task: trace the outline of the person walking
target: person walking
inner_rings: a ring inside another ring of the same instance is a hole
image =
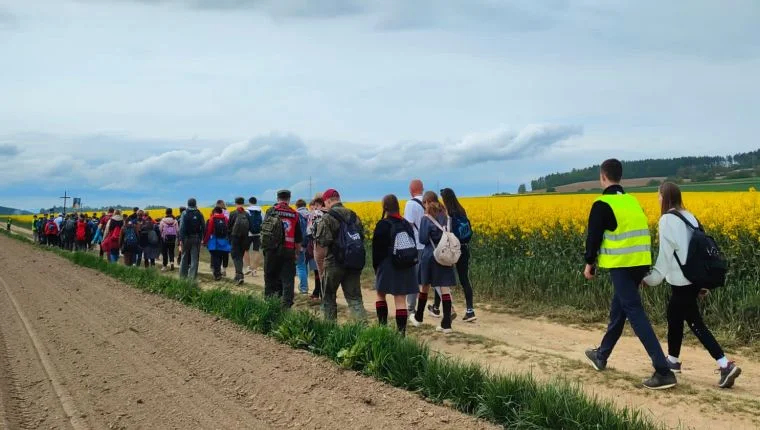
[[[188,207],[183,213],[180,220],[179,243],[179,250],[182,254],[180,266],[180,278],[196,279],[199,265],[199,257],[201,242],[204,232],[204,218],[202,214],[196,206],[197,202],[195,198],[188,199]]]
[[[306,252],[308,245],[308,238],[307,233],[308,219],[310,214],[303,199],[296,200],[296,211],[299,217],[299,225],[301,229],[303,240],[301,251],[297,253],[296,264],[296,272],[299,279],[299,286],[298,286],[300,294],[307,295],[309,290],[308,283],[308,279],[309,259],[307,259]]]
[[[178,213],[179,212],[177,219],[178,234],[177,259],[177,263],[181,265],[182,257],[182,249],[181,244],[179,240],[179,232],[181,229],[181,224],[183,215],[186,210],[186,206],[181,206],[180,205]]]
[[[108,259],[108,251],[104,248],[103,243],[107,237],[105,234],[107,225],[111,218],[115,212],[115,208],[109,208],[107,214],[101,217],[99,221],[98,226],[100,239],[97,243],[99,244],[99,256],[102,260],[104,253]]]
[[[319,192],[310,203],[310,213],[307,228],[307,234],[309,238],[309,250],[316,265],[316,270],[314,271],[315,281],[315,288],[311,295],[311,300],[315,302],[320,301],[322,296],[322,281],[324,278],[324,263],[326,255],[326,249],[318,244],[315,239],[316,229],[324,214],[324,202]]]
[[[278,296],[282,298],[283,308],[292,308],[294,301],[295,262],[297,252],[299,252],[303,241],[298,214],[289,206],[291,195],[290,190],[279,190],[277,194],[277,203],[267,211],[262,226],[261,236],[264,259],[265,297]]]
[[[178,230],[178,221],[174,218],[172,208],[166,208],[165,216],[159,223],[159,228],[161,239],[162,271],[173,270],[175,269],[175,250],[179,228]]]
[[[108,220],[104,228],[103,241],[101,244],[101,249],[107,254],[109,262],[114,263],[118,262],[120,249],[122,244],[121,232],[124,226],[124,220],[120,210],[115,210],[114,214]]]
[[[120,234],[119,247],[121,249],[123,256],[123,261],[125,266],[140,266],[136,261],[136,256],[141,249],[140,244],[140,229],[134,217],[132,221],[128,219]]]
[[[384,197],[382,201],[383,213],[374,230],[372,242],[372,258],[375,275],[375,286],[377,297],[375,305],[378,321],[381,325],[387,325],[389,311],[386,298],[389,293],[394,299],[395,313],[397,328],[402,335],[406,334],[408,315],[406,296],[418,290],[418,283],[416,273],[416,266],[418,262],[418,253],[412,225],[401,216],[399,204],[397,197],[391,194]]]
[[[234,281],[239,285],[244,284],[244,263],[243,259],[249,245],[249,235],[251,232],[252,221],[250,215],[244,206],[245,201],[243,197],[237,197],[235,200],[236,207],[234,211],[230,213],[228,227],[231,249],[231,255],[235,269],[235,274]]]
[[[727,358],[723,350],[703,321],[698,304],[698,299],[706,297],[710,291],[692,283],[684,275],[681,264],[686,262],[688,258],[689,245],[695,230],[702,227],[695,216],[684,207],[681,190],[675,183],[665,182],[659,187],[659,200],[661,208],[661,217],[659,221],[659,249],[657,261],[649,275],[644,278],[644,284],[657,287],[664,280],[671,286],[671,295],[667,309],[668,329],[668,366],[676,373],[681,373],[682,369],[680,355],[684,332],[684,320],[693,333],[719,365],[720,378],[718,384],[720,388],[731,388],[741,373],[741,368]]]
[[[160,235],[156,224],[150,216],[146,213],[144,213],[142,223],[140,229],[140,239],[144,263],[144,268],[155,267],[155,261],[159,254],[160,250]]]
[[[423,182],[418,179],[414,179],[410,182],[409,189],[410,199],[406,202],[403,217],[413,226],[418,250],[418,257],[421,262],[422,251],[426,248],[419,240],[420,225],[425,213],[425,209],[422,202],[424,190]],[[415,313],[418,298],[419,290],[407,296],[407,308],[410,315]],[[419,272],[419,265],[416,270]]]
[[[83,252],[87,251],[87,245],[88,225],[87,220],[85,214],[80,214],[79,218],[76,222],[75,233],[75,250],[78,251]]]
[[[460,242],[461,255],[456,265],[456,269],[459,282],[462,286],[466,303],[466,311],[463,321],[468,322],[473,322],[477,320],[474,310],[473,299],[473,291],[469,277],[470,249],[468,244],[472,236],[472,229],[464,207],[461,205],[454,192],[451,188],[445,188],[441,190],[441,198],[448,214],[452,221],[452,229],[457,238]],[[429,314],[435,317],[440,317],[440,310],[441,296],[436,292],[433,306],[428,306]],[[456,313],[452,306],[452,319],[456,319]]]
[[[68,214],[65,218],[62,229],[61,234],[63,249],[69,251],[74,251],[74,246],[76,231],[76,224],[77,222],[75,214]]]
[[[436,327],[437,331],[447,334],[452,332],[452,310],[451,287],[456,286],[456,274],[453,266],[443,266],[435,260],[434,252],[449,224],[449,219],[435,192],[429,191],[423,195],[423,204],[425,208],[425,215],[421,222],[419,233],[419,241],[425,246],[418,265],[418,281],[421,286],[418,297],[418,301],[415,312],[409,319],[413,326],[418,327],[422,324],[426,307],[428,295],[431,286],[439,290],[442,298],[442,317],[440,325]]]
[[[48,246],[58,246],[59,236],[59,229],[58,225],[55,220],[51,215],[48,221],[46,222],[45,227],[46,242]]]
[[[202,245],[206,246],[211,256],[212,273],[215,281],[222,280],[222,264],[225,254],[228,255],[231,250],[228,225],[228,218],[225,216],[221,207],[218,206],[213,209],[211,217],[208,220]]]
[[[360,282],[361,273],[366,261],[366,253],[364,249],[364,231],[360,218],[351,210],[343,206],[339,193],[334,189],[328,189],[322,194],[327,210],[317,227],[315,239],[319,245],[327,249],[325,260],[325,276],[323,280],[323,288],[322,307],[326,320],[337,320],[337,288],[342,287],[345,298],[352,316],[358,320],[366,320],[366,312],[363,305]]]
[[[642,304],[639,288],[651,265],[651,240],[647,217],[636,198],[626,193],[620,183],[623,176],[622,162],[611,158],[602,163],[600,171],[600,182],[604,190],[603,195],[596,199],[590,211],[586,244],[584,277],[591,281],[596,275],[596,266],[609,270],[614,289],[611,303],[609,324],[600,346],[586,351],[585,356],[597,371],[604,370],[615,346],[621,336],[627,319],[650,357],[655,371],[651,377],[642,383],[646,388],[656,390],[672,388],[677,384],[676,376],[670,369],[663,351]]]
[[[249,274],[254,277],[258,276],[257,268],[261,267],[261,226],[263,221],[262,208],[258,206],[256,197],[250,197],[248,201],[249,203],[247,210],[250,216],[251,226],[251,231],[249,234],[249,246],[244,256],[244,263],[246,266],[245,274]]]

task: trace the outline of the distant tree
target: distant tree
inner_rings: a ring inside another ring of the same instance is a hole
[[[518,194],[524,194],[527,192],[526,185],[524,184],[520,184],[518,188]]]
[[[555,187],[548,187],[546,190],[547,193],[552,193],[557,191]]]
[[[661,181],[656,179],[653,179],[647,182],[647,186],[651,187],[656,186],[657,186],[661,185]]]

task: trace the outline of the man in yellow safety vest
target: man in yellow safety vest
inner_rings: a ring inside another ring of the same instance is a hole
[[[614,158],[601,164],[600,181],[604,192],[594,203],[590,212],[586,247],[584,276],[589,280],[594,279],[596,267],[609,270],[614,289],[614,293],[611,304],[609,325],[600,347],[586,350],[586,358],[598,372],[606,368],[607,361],[622,333],[627,319],[652,360],[655,371],[652,377],[644,381],[644,387],[651,389],[666,389],[676,386],[676,377],[669,367],[662,349],[642,304],[639,287],[651,264],[651,240],[647,217],[636,198],[626,193],[620,183],[623,171],[622,163]]]

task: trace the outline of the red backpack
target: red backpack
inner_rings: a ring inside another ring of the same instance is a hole
[[[87,226],[85,222],[81,220],[79,220],[78,222],[77,220],[76,230],[76,234],[75,239],[78,241],[85,241],[86,239],[86,234]]]
[[[54,220],[49,220],[51,221],[48,221],[45,227],[45,234],[48,235],[57,235],[58,233],[58,227]]]

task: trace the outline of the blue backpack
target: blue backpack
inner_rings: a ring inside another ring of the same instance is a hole
[[[261,234],[261,227],[263,222],[263,218],[260,210],[249,210],[250,218],[251,221],[250,226],[250,232],[255,235]]]
[[[139,247],[139,238],[135,226],[131,225],[126,227],[124,231],[124,249],[128,251],[136,251]]]
[[[473,233],[470,222],[466,216],[462,215],[455,215],[452,219],[452,231],[460,242],[464,244],[468,243],[472,240]]]

